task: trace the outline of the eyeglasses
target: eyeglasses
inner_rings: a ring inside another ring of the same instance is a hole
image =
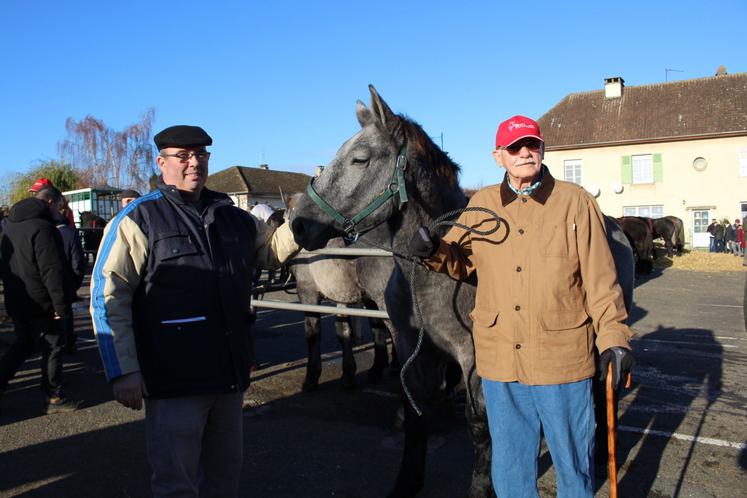
[[[514,155],[518,154],[524,146],[531,152],[536,152],[540,150],[542,146],[542,141],[534,138],[525,138],[527,139],[522,139],[506,147],[501,147],[501,149],[506,150],[509,154]]]
[[[185,163],[189,161],[192,157],[196,158],[198,162],[203,162],[207,161],[210,157],[211,153],[207,151],[188,151],[184,150],[173,154],[159,154],[163,157],[173,157],[177,158],[180,162]]]

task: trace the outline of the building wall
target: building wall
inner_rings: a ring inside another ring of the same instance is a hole
[[[740,219],[747,215],[747,137],[726,138],[606,147],[546,152],[545,163],[556,178],[564,179],[565,160],[581,159],[582,163],[582,184],[588,191],[600,190],[597,199],[603,213],[617,217],[622,216],[624,207],[655,205],[663,205],[663,215],[675,215],[684,221],[687,244],[693,244],[693,213],[702,216],[705,211],[709,219],[717,218]],[[621,194],[615,193],[614,188],[623,182],[622,169],[623,157],[639,154],[661,154],[662,175],[661,180],[650,184],[624,184]],[[704,171],[697,171],[692,164],[699,156],[708,161]],[[696,246],[703,247],[703,235],[696,237]]]

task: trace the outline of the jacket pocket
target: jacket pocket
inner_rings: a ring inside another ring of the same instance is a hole
[[[475,350],[476,361],[482,371],[493,369],[498,356],[500,347],[499,324],[499,312],[483,308],[475,308],[469,315],[473,323],[473,338]]]
[[[593,344],[593,330],[590,318],[584,309],[546,312],[541,319],[541,345],[540,358],[543,363],[543,367],[558,369],[558,374],[566,374],[575,368],[579,368],[589,361]]]
[[[549,222],[544,225],[542,229],[542,234],[540,238],[540,243],[542,246],[542,254],[551,257],[561,257],[565,258],[569,256],[569,243],[571,226],[566,226],[566,222]]]
[[[157,261],[169,261],[178,258],[199,253],[198,249],[192,241],[189,235],[177,232],[163,232],[157,234],[154,242],[153,249],[155,257]]]

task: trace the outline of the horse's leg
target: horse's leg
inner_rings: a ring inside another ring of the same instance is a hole
[[[455,337],[449,342],[454,349],[451,353],[461,368],[461,377],[466,387],[466,401],[465,412],[467,424],[473,445],[474,459],[473,469],[468,497],[473,498],[495,498],[491,476],[492,446],[484,397],[480,378],[476,373],[474,347],[470,336],[464,335],[459,338]],[[453,367],[453,363],[448,363],[445,371],[448,382],[449,364]]]
[[[309,392],[317,389],[322,370],[321,359],[321,339],[320,335],[321,329],[321,318],[319,313],[304,313],[304,327],[308,350],[307,355],[307,368],[305,377],[302,388],[302,392]]]
[[[374,341],[374,362],[367,375],[369,382],[374,384],[380,382],[384,369],[389,365],[389,359],[387,345],[388,332],[382,319],[370,319],[369,321]],[[376,309],[375,306],[371,307],[367,304],[366,306],[368,309]]]
[[[335,322],[336,332],[341,348],[343,357],[342,364],[342,384],[344,389],[351,389],[355,387],[356,364],[353,349],[353,334],[349,316],[335,315]]]
[[[403,395],[404,415],[404,449],[400,468],[394,489],[387,497],[391,498],[411,498],[417,495],[423,485],[425,471],[430,413],[429,401],[436,398],[441,382],[441,375],[432,375],[433,372],[443,372],[444,365],[442,359],[437,356],[427,344],[423,344],[423,348],[420,353],[409,366],[405,377],[407,386],[422,413],[420,417],[415,411],[407,397]]]
[[[468,387],[466,401],[466,418],[473,445],[474,457],[474,463],[469,493],[469,498],[492,498],[496,496],[492,486],[491,474],[492,446],[484,398],[480,379],[473,367],[468,372],[463,374],[465,383]]]
[[[403,397],[404,411],[404,423],[405,437],[402,461],[394,489],[389,493],[388,498],[414,498],[422,487],[424,480],[428,434],[428,429],[430,414],[424,411],[422,415],[418,416],[411,406],[407,398]]]

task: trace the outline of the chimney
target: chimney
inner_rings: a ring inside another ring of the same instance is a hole
[[[269,168],[268,164],[261,164],[260,163],[259,168],[265,170],[269,170]]]
[[[624,84],[624,81],[622,77],[612,77],[608,78],[605,78],[605,99],[621,98]]]

